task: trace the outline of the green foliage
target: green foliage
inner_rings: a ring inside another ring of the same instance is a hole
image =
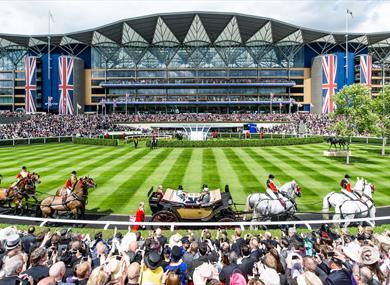
[[[86,138],[74,137],[73,139],[73,143],[76,144],[98,145],[107,146],[118,146],[118,140],[114,139],[108,139],[90,138]]]
[[[390,134],[390,86],[386,86],[385,90],[378,95],[373,101],[373,109],[374,111],[377,115],[379,119],[377,122],[377,134],[381,136],[382,137],[388,137]]]
[[[203,141],[171,140],[158,140],[158,147],[251,147],[272,146],[295,145],[303,144],[320,143],[324,141],[324,137],[309,137],[307,138],[296,138],[274,139],[262,139],[254,140],[244,139],[240,140],[238,139],[220,139]],[[148,148],[150,145],[150,140],[147,143]]]
[[[352,85],[346,86],[334,96],[334,101],[337,107],[331,117],[334,121],[332,125],[335,132],[340,136],[349,137],[355,135],[375,134],[377,132],[376,128],[376,124],[378,117],[374,111],[373,101],[371,98],[370,93],[368,88],[361,84],[354,84]]]

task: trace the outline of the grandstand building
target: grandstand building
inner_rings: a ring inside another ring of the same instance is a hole
[[[63,114],[82,112],[147,112],[151,113],[204,112],[218,113],[249,112],[284,112],[307,111],[319,113],[331,112],[333,108],[332,95],[346,84],[360,82],[370,87],[373,95],[377,94],[390,79],[388,60],[390,53],[390,33],[360,34],[349,34],[348,57],[345,52],[346,36],[342,34],[303,28],[267,18],[232,13],[192,12],[150,15],[120,21],[94,29],[60,35],[45,35],[31,36],[0,34],[0,110],[25,110],[29,112],[48,111]]]

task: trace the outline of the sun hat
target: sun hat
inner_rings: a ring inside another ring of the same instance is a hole
[[[322,282],[320,278],[314,273],[310,271],[305,271],[305,272],[297,277],[297,284],[300,285],[322,285]]]
[[[343,251],[344,255],[353,261],[358,262],[360,258],[361,250],[361,248],[359,244],[355,242],[351,242],[344,246]]]
[[[157,252],[153,251],[151,251],[145,259],[145,263],[149,269],[153,270],[159,267],[160,265],[161,257]]]
[[[11,234],[6,240],[5,248],[9,251],[14,249],[20,244],[21,240],[19,235],[17,234]]]
[[[177,233],[173,235],[172,235],[169,240],[169,245],[172,249],[173,246],[180,246],[178,247],[182,246],[182,240],[181,242],[182,237],[183,236],[178,233]]]
[[[246,285],[246,280],[244,276],[240,273],[238,272],[233,273],[230,277],[230,285]]]
[[[390,238],[386,236],[378,234],[375,234],[374,236],[376,240],[380,243],[387,245],[390,245]]]
[[[194,285],[205,285],[208,280],[217,279],[218,281],[219,277],[217,269],[211,264],[205,262],[200,265],[201,266],[196,267],[193,273],[193,281]]]
[[[375,263],[380,259],[380,255],[379,250],[373,247],[369,246],[363,246],[361,249],[359,263],[367,265],[371,265]]]

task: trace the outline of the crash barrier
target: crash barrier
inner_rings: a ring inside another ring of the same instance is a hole
[[[169,227],[172,232],[178,227],[187,227],[191,228],[195,227],[200,228],[212,227],[216,228],[231,227],[240,227],[243,231],[246,227],[267,226],[295,226],[300,225],[305,226],[308,230],[312,230],[311,225],[332,224],[337,224],[349,222],[354,223],[390,220],[390,216],[386,216],[373,218],[340,219],[334,220],[316,220],[294,221],[276,221],[266,222],[262,221],[256,222],[249,221],[227,222],[177,222],[173,223],[157,222],[134,222],[110,221],[88,220],[57,219],[49,218],[29,217],[8,215],[1,214],[0,219],[6,219],[8,224],[14,221],[20,221],[24,222],[28,221],[33,222],[40,222],[40,227],[42,227],[49,223],[60,224],[65,224],[90,225],[97,226],[99,225],[104,226],[104,230],[106,230],[111,226],[132,226],[136,225],[148,227]]]
[[[72,136],[57,136],[55,137],[38,137],[26,138],[8,139],[0,140],[0,146],[6,146],[25,145],[36,144],[57,143],[68,142],[72,142]]]

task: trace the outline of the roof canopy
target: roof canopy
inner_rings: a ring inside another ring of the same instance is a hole
[[[181,45],[188,46],[203,46],[212,45],[221,46],[254,45],[258,42],[261,46],[266,43],[273,44],[281,44],[296,43],[305,44],[322,42],[330,44],[341,44],[345,42],[345,35],[341,33],[334,33],[304,28],[268,18],[232,13],[202,12],[188,12],[186,13],[178,13],[156,14],[123,20],[93,29],[59,35],[50,35],[52,45],[77,44],[93,45],[110,44],[136,46],[144,46],[148,45],[170,47]],[[2,48],[6,48],[6,45],[13,46],[17,45],[27,47],[34,47],[47,44],[47,35],[37,35],[33,36],[25,35],[0,34],[0,40],[2,40]],[[390,41],[390,33],[375,33],[369,34],[362,33],[358,34],[349,34],[350,43],[358,43],[371,46],[379,45],[384,42]]]

